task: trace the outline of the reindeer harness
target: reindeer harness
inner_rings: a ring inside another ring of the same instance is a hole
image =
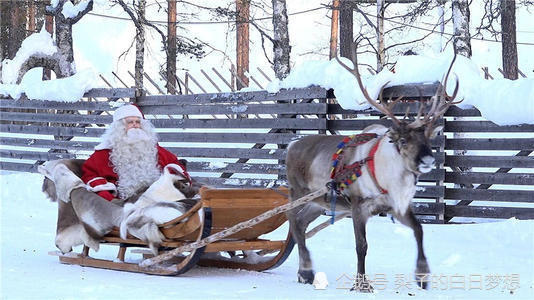
[[[344,150],[347,147],[356,147],[379,137],[376,133],[362,133],[362,134],[346,136],[337,146],[337,151],[332,156],[332,165],[330,175],[331,180],[328,185],[331,192],[331,197],[330,201],[332,214],[332,218],[331,222],[333,225],[335,213],[335,207],[337,199],[337,195],[342,195],[341,191],[357,180],[362,174],[361,169],[366,163],[371,174],[371,177],[382,194],[386,194],[387,190],[383,189],[378,183],[376,178],[374,157],[379,145],[380,140],[377,141],[370,151],[367,157],[359,161],[347,165],[343,164]]]

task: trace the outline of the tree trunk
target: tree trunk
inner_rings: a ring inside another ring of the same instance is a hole
[[[176,71],[176,59],[177,55],[176,42],[176,0],[169,0],[168,3],[168,40],[167,65],[167,75],[166,73],[167,81],[167,92],[171,94],[176,94],[176,81],[175,77]]]
[[[20,47],[22,42],[26,37],[26,25],[27,21],[26,14],[26,7],[25,3],[21,3],[18,1],[10,1],[5,4],[7,7],[7,19],[9,23],[7,30],[7,52],[5,58],[14,58],[17,52]]]
[[[56,43],[58,48],[60,60],[59,62],[60,66],[59,67],[60,73],[55,75],[59,78],[67,77],[72,75],[76,73],[76,68],[74,62],[73,46],[72,31],[72,25],[68,22],[62,17],[56,16],[56,27],[55,25]]]
[[[8,19],[9,21],[8,14],[9,10],[8,9],[9,3],[7,2],[0,1],[0,69],[1,67],[1,63],[5,58],[9,58],[8,53],[7,47],[9,39],[9,24]]]
[[[385,0],[377,0],[377,72],[379,72],[383,69],[385,62],[385,51],[384,32],[384,28]]]
[[[501,8],[502,45],[502,57],[504,77],[508,79],[514,80],[518,78],[518,59],[516,39],[516,28],[515,5],[515,0],[502,0],[500,4]]]
[[[433,0],[434,3],[435,1],[438,9],[439,23],[440,33],[439,52],[442,52],[444,49],[444,41],[443,43],[444,38],[445,24],[445,17],[444,4],[445,4],[443,0]]]
[[[469,29],[470,17],[469,3],[468,0],[452,0],[452,6],[453,32],[454,36],[453,41],[454,47],[458,54],[462,55],[468,58],[472,56],[471,41],[470,43],[471,38]]]
[[[135,69],[135,73],[134,77],[136,85],[137,93],[142,92],[144,86],[143,82],[144,64],[144,57],[145,47],[144,49],[145,41],[145,31],[142,25],[136,28],[136,50]],[[137,11],[139,19],[145,15],[146,0],[139,0]]]
[[[339,25],[339,0],[333,0],[332,9],[331,27],[330,48],[329,58],[332,59],[337,56],[338,39]]]
[[[471,46],[470,42],[471,38],[469,30],[470,17],[469,4],[467,0],[453,0],[452,3],[453,37],[453,47],[458,54],[470,58],[472,54]],[[455,132],[452,137],[456,139],[466,138],[467,134]],[[467,155],[468,151],[466,150],[454,150],[454,155]],[[459,167],[458,170],[464,172],[471,172],[473,168],[467,167]],[[465,121],[469,118],[461,117],[454,117],[454,121]],[[466,185],[455,183],[454,188],[464,188]]]
[[[353,5],[351,0],[340,0],[340,56],[345,57],[351,59],[351,50],[353,42]]]
[[[237,80],[237,89],[239,90],[249,85],[248,77],[244,74],[249,71],[249,26],[250,0],[236,0],[237,20],[236,18],[237,34],[236,56],[237,77],[241,80]]]
[[[286,78],[290,71],[290,55],[291,47],[289,41],[288,22],[286,0],[272,0],[273,8],[273,19],[274,41],[273,45],[274,61],[274,68],[275,76],[279,79]]]
[[[54,16],[52,15],[47,14],[46,16],[45,14],[45,27],[46,31],[50,33],[51,35],[53,34]],[[50,80],[51,78],[51,69],[43,67],[43,72],[42,79],[45,80]]]
[[[29,34],[36,31],[36,10],[35,3],[32,1],[31,0],[28,4],[28,10],[27,15],[28,21],[27,28],[29,32]]]

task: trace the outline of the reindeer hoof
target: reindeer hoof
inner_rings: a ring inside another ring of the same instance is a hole
[[[419,288],[423,289],[428,290],[428,278],[429,274],[416,274],[415,279],[417,284]]]
[[[313,270],[307,270],[305,271],[299,271],[298,274],[298,282],[301,283],[308,284],[312,284],[314,279],[315,274],[314,274]]]
[[[368,281],[363,282],[357,283],[349,290],[353,291],[365,293],[373,293],[374,291],[373,287],[370,285]]]

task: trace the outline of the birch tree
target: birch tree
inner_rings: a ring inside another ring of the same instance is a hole
[[[471,38],[469,29],[470,21],[470,13],[468,0],[453,0],[452,3],[453,36],[453,46],[455,51],[460,55],[470,58],[472,54],[471,45]],[[453,167],[453,171],[457,171],[468,172],[472,171],[472,168],[466,167]],[[467,154],[468,150],[454,150],[454,155],[462,156]],[[455,132],[453,135],[454,138],[465,138],[467,134]],[[453,119],[457,121],[462,121],[468,118],[456,117]],[[455,187],[466,187],[464,184],[455,184]]]
[[[289,37],[286,0],[272,0],[273,10],[273,29],[274,33],[273,46],[274,63],[273,67],[275,75],[278,79],[283,79],[290,73],[290,55],[291,49]]]
[[[133,1],[132,7],[128,6],[126,2],[122,0],[115,0],[130,17],[136,29],[135,44],[135,58],[134,77],[137,93],[141,93],[144,86],[143,81],[144,65],[145,43],[145,30],[144,26],[148,23],[145,17],[146,0]],[[166,50],[166,38],[162,31],[164,49]]]
[[[458,54],[462,55],[468,58],[470,58],[472,54],[471,43],[471,37],[469,29],[470,19],[470,15],[469,4],[468,0],[453,0],[452,3],[453,34],[453,43],[454,47]]]

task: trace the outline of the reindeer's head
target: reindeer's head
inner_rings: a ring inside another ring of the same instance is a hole
[[[406,168],[413,173],[418,174],[430,172],[434,166],[435,159],[432,153],[430,142],[441,130],[443,126],[436,126],[435,121],[452,105],[460,102],[454,102],[459,87],[458,80],[456,80],[456,86],[452,96],[449,96],[446,92],[446,83],[453,64],[456,58],[456,52],[444,79],[444,83],[440,85],[436,93],[431,99],[429,111],[425,113],[425,103],[421,98],[419,111],[414,121],[398,120],[393,112],[393,107],[403,98],[401,97],[387,103],[381,100],[378,102],[370,97],[367,91],[364,87],[357,66],[357,59],[356,52],[352,50],[352,60],[354,67],[350,68],[336,57],[337,61],[346,69],[356,77],[360,88],[367,101],[374,107],[383,113],[393,121],[393,125],[389,129],[387,135],[392,143],[396,146]],[[383,89],[387,83],[381,88]]]
[[[427,136],[425,132],[427,130],[426,126],[412,128],[408,122],[401,121],[399,124],[395,124],[389,129],[387,134],[391,143],[394,143],[401,157],[406,168],[410,171],[417,174],[430,172],[434,166],[435,160],[431,149],[430,140],[441,130],[441,126],[432,128],[432,132],[430,136]]]

